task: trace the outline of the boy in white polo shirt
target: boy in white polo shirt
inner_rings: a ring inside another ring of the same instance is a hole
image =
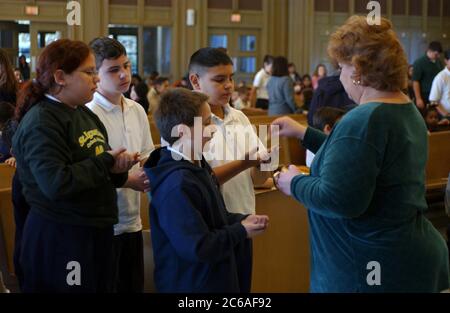
[[[445,59],[446,67],[434,78],[429,98],[430,103],[439,104],[438,109],[441,116],[446,117],[450,116],[450,49],[445,51],[444,55]]]
[[[259,166],[262,160],[241,160],[237,157],[256,149],[260,142],[247,117],[242,112],[231,107],[229,101],[234,90],[233,71],[233,64],[231,59],[222,48],[202,48],[193,54],[190,59],[189,72],[190,80],[194,90],[202,92],[208,96],[212,113],[212,120],[217,129],[210,143],[211,150],[203,154],[213,169],[221,185],[228,212],[246,214],[255,214],[255,204],[254,185],[262,185],[271,175],[271,171],[260,171]],[[224,151],[225,155],[220,152]]]
[[[100,118],[107,130],[110,146],[114,148],[119,147],[126,147],[128,151],[139,152],[142,165],[145,161],[154,147],[151,137],[149,123],[144,109],[135,101],[125,98],[122,94],[129,89],[131,80],[131,65],[125,49],[121,43],[114,39],[105,37],[94,39],[90,44],[96,58],[96,64],[100,80],[97,91],[92,101],[86,105]],[[114,243],[113,247],[114,257],[112,264],[115,268],[115,274],[112,278],[116,292],[143,292],[144,277],[143,254],[142,225],[140,215],[140,192],[131,189],[121,188],[117,189],[119,213],[119,223],[114,226]],[[146,175],[138,163],[130,171],[129,176],[141,187],[136,190],[146,190],[150,187]]]
[[[240,111],[233,108],[228,104],[234,91],[233,70],[233,62],[222,48],[202,48],[191,56],[189,67],[189,78],[194,90],[207,94],[212,114],[211,121],[217,128],[209,144],[209,150],[204,152],[204,156],[213,170],[215,175],[219,182],[227,210],[232,213],[255,214],[255,202],[254,185],[263,185],[272,175],[272,171],[260,171],[260,166],[264,161],[259,158],[254,158],[255,149],[262,148],[258,153],[266,154],[267,150],[264,149],[250,123],[249,119]],[[240,246],[240,256],[238,272],[239,280],[243,285],[247,282],[251,282],[252,257],[251,240],[249,243],[250,247]],[[242,292],[250,292],[251,285],[242,286]],[[277,162],[270,160],[272,165]]]

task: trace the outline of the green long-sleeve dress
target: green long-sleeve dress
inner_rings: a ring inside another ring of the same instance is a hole
[[[304,146],[317,154],[312,164],[310,176],[301,175],[294,178],[291,184],[291,194],[307,207],[310,226],[311,254],[311,292],[438,292],[449,288],[449,266],[448,251],[444,239],[423,215],[427,207],[425,199],[425,169],[427,158],[427,131],[423,119],[413,104],[391,104],[374,102],[362,105],[351,111],[339,122],[327,138],[321,131],[308,128],[303,141]]]

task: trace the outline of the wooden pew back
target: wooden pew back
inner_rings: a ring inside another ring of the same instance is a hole
[[[9,273],[13,273],[14,271],[13,259],[14,247],[15,225],[13,208],[11,199],[12,195],[11,192],[11,188],[4,188],[0,190],[0,256],[0,266],[2,263],[6,263],[7,269],[6,269]]]
[[[428,155],[428,159],[426,167],[426,174],[427,186],[432,189],[434,187],[441,188],[447,184],[447,180],[450,170],[450,131],[446,131],[442,132],[437,132],[433,133],[429,136]]]
[[[9,188],[11,188],[12,184],[12,179],[14,175],[15,171],[16,170],[12,167],[8,165],[4,164],[0,164],[0,189]]]

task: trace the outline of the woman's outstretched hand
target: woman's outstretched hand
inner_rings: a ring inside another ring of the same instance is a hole
[[[277,134],[282,137],[293,137],[302,140],[306,132],[307,127],[304,126],[298,123],[290,117],[282,117],[273,121],[271,125],[272,131],[272,136]]]

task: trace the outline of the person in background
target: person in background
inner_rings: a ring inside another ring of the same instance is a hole
[[[306,74],[304,76],[303,74],[302,81],[301,85],[302,89],[313,89],[312,84],[312,83],[310,75]]]
[[[288,67],[288,60],[284,57],[280,56],[275,58],[273,62],[272,73],[272,77],[268,80],[267,89],[269,97],[269,106],[268,115],[279,115],[292,114],[297,111],[297,105],[295,101],[293,82],[289,76]]]
[[[292,80],[294,84],[294,85],[301,84],[302,80],[302,78],[298,73],[296,70],[296,67],[294,63],[289,63],[288,66],[289,75]]]
[[[269,98],[267,88],[267,84],[272,72],[273,56],[266,55],[263,62],[263,66],[260,70],[255,76],[253,83],[253,87],[252,87],[250,99],[252,106],[258,108],[266,110],[268,109],[269,102]]]
[[[251,106],[250,99],[250,92],[248,88],[244,86],[242,87],[240,87],[237,89],[238,97],[233,103],[235,109],[241,110],[243,109],[250,108]]]
[[[149,91],[148,89],[148,85],[144,82],[140,82],[139,84],[131,86],[131,92],[130,96],[132,100],[136,101],[138,103],[143,107],[146,114],[149,114],[149,108],[150,106],[148,100],[147,95]]]
[[[131,93],[132,87],[142,82],[142,79],[139,74],[132,74],[130,86],[128,90],[124,93],[124,96],[129,99],[131,99]]]
[[[150,89],[147,95],[147,97],[149,104],[149,111],[148,109],[149,114],[155,110],[159,103],[160,99],[162,95],[166,90],[170,88],[169,79],[166,77],[157,77],[153,83],[153,88]]]
[[[444,118],[440,118],[440,115],[438,111],[437,106],[433,105],[429,105],[423,112],[423,116],[429,132],[433,132],[443,129],[441,130],[445,130],[447,129],[450,122],[448,119]]]
[[[4,101],[16,105],[18,88],[18,83],[14,74],[14,71],[8,55],[5,50],[0,48],[0,101]]]
[[[311,88],[307,88],[309,89],[304,89],[301,91],[300,98],[300,102],[302,103],[301,110],[304,111],[309,111],[310,107],[314,92],[313,91]],[[299,112],[302,113],[304,112]]]
[[[148,77],[147,76],[146,82],[148,86],[149,90],[150,90],[154,87],[154,83],[155,81],[160,75],[158,71],[152,71]]]
[[[319,82],[322,78],[327,77],[327,69],[325,65],[323,64],[318,64],[313,74],[312,79],[312,85],[314,90],[316,90],[318,88]]]
[[[450,49],[444,52],[445,67],[434,79],[432,85],[431,91],[429,96],[429,100],[432,105],[437,105],[437,109],[439,113],[440,117],[448,117],[450,114]]]
[[[321,107],[315,112],[314,117],[314,122],[315,128],[322,131],[326,136],[330,135],[331,131],[336,124],[344,115],[346,111],[342,109],[331,107]],[[315,154],[308,150],[307,149],[306,163],[307,167],[311,167],[312,162],[314,158]]]
[[[19,58],[19,69],[21,73],[21,75],[24,81],[28,81],[30,78],[30,68],[25,56],[26,55],[21,55]]]
[[[19,87],[20,90],[20,87],[23,83],[24,81],[21,73],[19,68],[15,68],[14,71],[14,75],[18,83]]]
[[[328,76],[324,78],[319,81],[319,86],[314,92],[310,105],[307,117],[308,121],[308,125],[315,127],[313,117],[316,111],[320,108],[325,106],[330,107],[341,108],[347,111],[352,109],[357,106],[352,99],[350,99],[348,95],[343,86],[339,75],[334,75],[332,76]]]
[[[4,101],[0,101],[0,163],[4,163],[7,160],[11,158],[11,150],[10,152],[11,147],[7,144],[3,138],[3,132],[8,122],[13,118],[14,114],[14,107],[13,105],[9,103]]]
[[[443,50],[440,42],[434,41],[430,43],[425,55],[416,60],[413,65],[413,86],[416,102],[417,107],[421,110],[425,110],[428,103],[431,89],[434,78],[441,72],[444,67],[440,59],[440,56]]]
[[[413,83],[412,76],[413,78],[414,67],[413,65],[409,65],[408,70],[408,85],[407,94],[414,103],[415,101],[415,96],[414,92]]]

